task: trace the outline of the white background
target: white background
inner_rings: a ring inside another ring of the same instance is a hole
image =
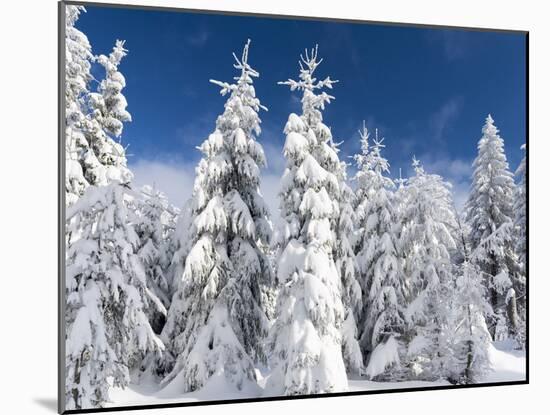
[[[0,13],[0,210],[0,320],[0,413],[53,414],[56,406],[57,328],[56,320],[57,298],[56,201],[57,149],[57,5],[55,0],[11,0],[2,2]],[[372,1],[344,0],[333,1],[277,0],[264,1],[232,0],[127,0],[139,4],[240,11],[420,23],[530,30],[530,254],[531,258],[530,385],[307,400],[171,409],[161,410],[165,413],[207,414],[300,413],[365,413],[478,414],[486,412],[502,414],[539,413],[548,411],[549,381],[548,357],[550,353],[548,310],[549,277],[547,272],[548,244],[547,183],[550,133],[544,128],[549,115],[549,35],[548,14],[543,1],[463,0],[450,2],[433,0]]]

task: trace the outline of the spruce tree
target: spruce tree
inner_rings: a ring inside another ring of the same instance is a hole
[[[527,198],[526,156],[524,155],[518,168],[515,173],[519,180],[519,184],[516,188],[516,192],[514,200],[514,223],[517,232],[516,251],[520,265],[524,268],[526,267],[526,246],[527,242],[526,238],[527,226]],[[526,151],[526,146],[525,144],[521,146],[522,151]]]
[[[477,264],[484,275],[485,284],[488,290],[493,313],[488,315],[492,337],[496,335],[497,315],[507,315],[506,328],[512,333],[517,330],[516,310],[513,306],[517,294],[516,289],[521,290],[516,257],[514,251],[512,229],[509,225],[513,220],[513,198],[515,187],[512,174],[509,169],[504,150],[504,142],[501,137],[492,117],[488,114],[485,124],[482,129],[482,136],[478,144],[478,154],[473,164],[474,170],[470,192],[465,208],[466,221],[470,230],[469,241],[472,250],[477,250],[483,240],[487,239],[500,228],[504,227],[498,234],[498,243],[485,244],[485,249],[479,254]]]
[[[170,302],[170,287],[166,277],[171,259],[170,241],[174,225],[174,219],[171,207],[163,193],[153,187],[146,185],[140,191],[139,197],[136,201],[136,209],[138,216],[138,221],[136,229],[139,239],[137,253],[143,265],[147,279],[147,286],[159,301],[152,302],[146,311],[155,333],[160,334],[165,322],[167,312]]]
[[[516,238],[515,247],[516,254],[518,258],[518,265],[519,271],[516,279],[514,279],[515,284],[514,289],[517,296],[518,327],[515,331],[515,337],[520,345],[524,345],[526,334],[526,289],[527,267],[527,173],[526,156],[525,154],[516,172],[519,182],[516,191],[514,203],[514,215],[515,237]],[[526,145],[524,144],[521,148],[526,152]]]
[[[339,201],[340,215],[335,221],[336,237],[336,242],[333,249],[333,255],[336,267],[339,273],[342,286],[342,300],[345,314],[342,326],[342,352],[347,372],[351,374],[360,374],[363,368],[363,359],[358,340],[358,322],[360,318],[362,309],[362,298],[361,287],[358,281],[358,270],[353,246],[354,228],[356,217],[353,207],[354,203],[354,195],[353,191],[346,182],[347,178],[347,164],[342,161],[337,172],[340,189]],[[336,145],[332,146],[338,151]]]
[[[144,310],[148,302],[154,300],[147,286],[145,273],[139,259],[135,253],[139,240],[134,228],[135,221],[132,212],[128,208],[128,200],[135,197],[126,187],[116,183],[104,187],[89,186],[83,196],[67,209],[67,225],[74,234],[80,236],[69,242],[67,249],[66,280],[66,312],[65,316],[66,332],[66,409],[89,409],[103,406],[110,399],[108,394],[110,386],[127,387],[130,381],[130,370],[138,368],[143,357],[149,353],[160,354],[165,347],[153,331]]]
[[[66,77],[65,99],[66,125],[65,135],[66,163],[66,204],[70,205],[78,199],[89,185],[103,186],[115,181],[122,183],[129,183],[133,177],[127,166],[125,150],[120,143],[114,140],[119,138],[122,132],[123,122],[131,121],[131,116],[126,110],[127,102],[121,92],[125,85],[125,78],[118,70],[118,65],[127,52],[124,48],[124,41],[118,41],[108,57],[104,55],[94,56],[88,38],[75,27],[81,12],[85,11],[84,7],[70,5],[66,7],[66,37],[65,41],[66,55],[65,73]],[[98,92],[90,92],[91,72],[91,64],[95,60],[105,68],[106,76],[99,84]]]
[[[174,366],[162,383],[185,392],[199,389],[213,376],[221,376],[241,390],[247,381],[256,381],[254,364],[266,360],[262,344],[267,328],[267,321],[261,305],[261,286],[270,282],[271,277],[268,260],[259,245],[268,244],[271,231],[267,207],[259,190],[260,181],[259,170],[265,163],[264,151],[255,138],[260,134],[259,109],[265,109],[255,95],[253,79],[260,75],[248,64],[249,40],[245,45],[241,59],[234,56],[239,73],[233,84],[216,81],[211,82],[221,87],[221,95],[228,95],[224,113],[217,118],[215,131],[199,147],[204,156],[198,165],[191,206],[193,219],[191,248],[186,256],[184,271],[181,277],[176,276],[178,286],[171,305],[162,335],[175,359]]]
[[[400,218],[399,251],[402,256],[403,270],[405,277],[405,319],[409,328],[402,339],[407,348],[405,362],[410,376],[429,380],[446,377],[445,362],[451,354],[448,341],[448,334],[444,330],[448,325],[451,303],[447,300],[452,294],[453,277],[450,251],[457,248],[454,232],[456,225],[449,184],[443,181],[440,176],[426,173],[418,160],[413,159],[414,176],[408,179],[404,191],[404,197]]]
[[[193,200],[189,199],[184,204],[177,216],[174,231],[170,239],[170,244],[171,260],[166,274],[166,278],[169,285],[170,299],[176,291],[179,283],[184,274],[185,262],[187,256],[192,247],[193,236],[196,232],[193,228]]]
[[[82,163],[85,158],[93,159],[94,155],[89,150],[88,143],[84,135],[87,125],[87,106],[88,86],[92,77],[90,71],[93,57],[90,44],[86,36],[74,26],[82,12],[86,12],[83,6],[66,5],[65,10],[66,15],[65,38],[65,145],[66,159],[65,184],[66,204],[71,205],[82,195],[89,184],[85,177]]]
[[[355,177],[357,200],[356,210],[358,219],[356,249],[361,281],[364,293],[363,310],[363,318],[361,322],[361,344],[364,355],[369,359],[372,353],[380,343],[382,348],[390,338],[397,340],[404,331],[403,309],[404,297],[404,283],[401,272],[396,245],[396,234],[394,229],[397,217],[393,204],[393,181],[386,176],[389,172],[389,162],[381,155],[383,138],[379,140],[377,130],[373,145],[369,147],[369,132],[364,124],[360,132],[362,153],[355,156],[358,171]],[[371,370],[377,362],[372,362]]]
[[[468,384],[479,382],[487,373],[490,369],[489,354],[489,347],[491,340],[484,316],[491,312],[491,307],[487,299],[486,290],[481,272],[475,262],[478,251],[471,253],[468,246],[466,233],[459,216],[457,214],[458,236],[458,250],[461,251],[462,263],[457,266],[457,275],[446,298],[441,299],[451,304],[447,327],[442,330],[449,345],[450,352],[444,365],[444,370],[450,380],[455,383]]]
[[[268,382],[267,392],[276,395],[310,394],[342,391],[348,388],[345,366],[342,355],[342,328],[345,312],[342,302],[341,281],[333,256],[336,240],[336,220],[340,214],[339,200],[341,195],[340,183],[336,173],[341,165],[338,156],[332,145],[332,135],[330,129],[323,123],[322,110],[334,98],[325,92],[315,93],[323,88],[331,88],[335,82],[328,77],[323,80],[317,80],[314,74],[322,60],[317,60],[317,47],[300,56],[300,72],[298,81],[290,79],[279,84],[287,85],[294,91],[302,91],[302,115],[290,114],[284,130],[286,137],[284,153],[287,163],[281,182],[280,201],[282,222],[276,243],[278,249],[277,282],[279,288],[276,311],[269,342],[273,372]]]
[[[120,138],[123,130],[123,123],[131,121],[131,116],[126,109],[128,103],[121,91],[126,85],[124,76],[118,69],[122,59],[126,56],[128,51],[124,47],[124,41],[118,40],[109,56],[99,55],[96,60],[105,69],[105,78],[99,83],[98,91],[89,94],[89,98],[91,110],[89,126],[86,135],[88,142],[100,165],[95,168],[90,168],[85,171],[85,175],[90,183],[96,185],[104,185],[114,181],[122,183],[129,183],[132,179],[132,174],[127,167],[126,153],[124,147],[115,140]]]

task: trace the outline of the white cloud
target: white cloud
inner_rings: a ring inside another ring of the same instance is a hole
[[[428,155],[424,155],[418,158],[422,163],[427,173],[434,173],[439,175],[452,184],[452,193],[455,205],[459,211],[463,208],[468,196],[470,185],[472,170],[471,165],[471,161],[462,159],[455,159],[445,156],[436,157]]]
[[[144,185],[154,185],[160,190],[165,193],[170,203],[178,207],[182,207],[185,202],[192,194],[193,187],[195,176],[195,163],[185,161],[165,160],[152,160],[140,159],[130,165],[130,168],[134,174],[134,179],[133,184],[136,189]],[[278,195],[280,178],[284,169],[284,159],[280,156],[283,161],[282,165],[276,154],[277,151],[274,146],[269,146],[266,150],[266,156],[275,164],[270,163],[271,168],[267,171],[263,169],[261,177],[261,192],[270,210],[272,219],[275,223],[279,216],[278,209],[279,200]]]
[[[270,141],[264,141],[265,138],[273,137],[270,131],[267,135],[262,134],[263,139],[261,140],[267,162],[267,169],[262,170],[261,175],[261,192],[270,210],[273,223],[277,223],[279,219],[279,201],[278,196],[280,180],[286,165],[286,161],[283,155],[283,144],[278,145],[274,144]]]
[[[269,173],[269,174],[262,175],[260,189],[265,201],[269,208],[271,215],[271,219],[274,224],[278,223],[279,217],[279,200],[278,196],[280,179],[281,175],[273,174]]]
[[[195,174],[194,171],[195,165],[190,163],[183,162],[150,160],[140,159],[130,165],[130,168],[134,174],[134,186],[138,188],[146,184],[150,185],[154,185],[160,190],[165,193],[170,203],[178,207],[183,206],[184,202],[191,196],[192,192]]]
[[[283,172],[286,165],[286,161],[283,155],[283,149],[282,145],[275,145],[269,142],[263,142],[262,144],[267,162],[267,171],[270,173],[282,175]]]
[[[468,197],[470,188],[470,183],[463,181],[458,183],[450,183],[454,185],[453,186],[452,192],[455,205],[459,212],[463,209]]]

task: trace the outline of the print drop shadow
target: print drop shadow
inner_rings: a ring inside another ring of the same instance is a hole
[[[57,413],[57,399],[53,398],[34,398],[34,402],[42,407],[47,409],[51,411],[52,412]]]

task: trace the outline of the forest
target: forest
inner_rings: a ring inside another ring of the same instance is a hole
[[[338,81],[324,75],[317,45],[303,52],[296,77],[272,86],[301,93],[301,113],[291,113],[280,129],[285,138],[282,152],[287,163],[279,185],[279,212],[270,212],[259,187],[267,160],[261,142],[261,119],[270,116],[255,93],[254,80],[261,75],[250,65],[251,40],[244,44],[242,53],[233,54],[235,75],[231,82],[210,80],[226,101],[209,135],[195,151],[201,152],[191,197],[183,206],[173,206],[156,184],[136,188],[121,139],[125,124],[133,121],[123,92],[127,82],[118,67],[128,53],[124,41],[116,40],[110,54],[95,54],[86,35],[76,27],[84,7],[66,5],[65,28],[64,144],[65,148],[65,396],[67,409],[98,408],[113,402],[111,391],[150,381],[160,391],[183,394],[199,391],[213,384],[235,389],[250,397],[331,393],[350,390],[350,378],[377,382],[442,381],[452,384],[481,383],[492,370],[490,352],[493,343],[507,342],[511,350],[523,351],[526,344],[527,227],[526,158],[512,170],[506,158],[503,139],[491,115],[480,114],[481,131],[468,199],[462,210],[453,204],[452,187],[443,177],[425,170],[422,161],[411,155],[413,175],[392,179],[379,132],[360,120],[360,151],[352,157],[354,175],[348,174],[350,161],[344,159],[322,115],[337,94]],[[91,64],[101,65],[103,78],[95,82]]]

